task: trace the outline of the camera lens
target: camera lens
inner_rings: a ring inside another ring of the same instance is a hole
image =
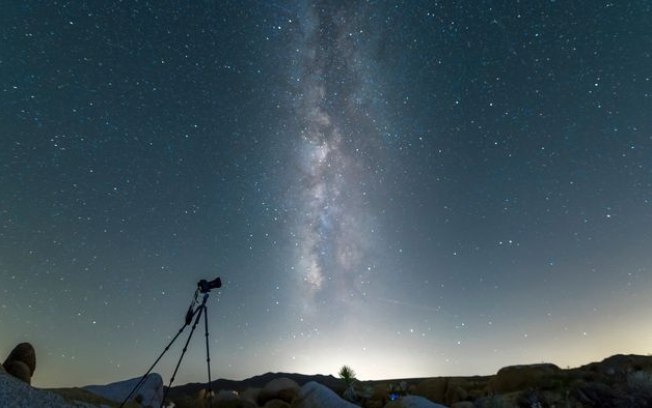
[[[213,289],[220,288],[222,285],[220,277],[217,277],[217,278],[210,282],[208,282],[208,285],[210,289]]]

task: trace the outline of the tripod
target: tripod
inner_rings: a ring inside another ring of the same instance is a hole
[[[160,408],[163,408],[166,398],[174,380],[187,349],[193,334],[202,316],[204,321],[208,379],[208,384],[207,388],[210,408],[212,401],[211,375],[210,364],[209,335],[208,328],[208,310],[206,304],[211,289],[221,288],[221,279],[218,277],[212,281],[200,280],[189,308],[186,313],[184,325],[179,330],[155,361],[132,390],[122,402],[119,408],[123,408],[127,402],[144,384],[148,376],[163,356],[185,329],[188,326],[192,323],[194,317],[194,322],[181,354],[179,358],[167,388],[165,389]],[[203,295],[201,304],[196,309],[197,299],[199,294]]]

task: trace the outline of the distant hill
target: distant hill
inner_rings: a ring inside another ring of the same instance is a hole
[[[273,379],[284,377],[291,379],[301,386],[311,381],[317,382],[340,393],[344,390],[344,386],[341,380],[331,375],[308,375],[292,373],[273,373],[269,372],[264,374],[256,376],[240,381],[225,379],[214,380],[211,387],[214,391],[221,390],[234,390],[240,392],[250,388],[262,388]],[[191,383],[183,385],[175,386],[171,388],[168,395],[172,398],[176,396],[195,395],[201,390],[206,388],[206,383]]]

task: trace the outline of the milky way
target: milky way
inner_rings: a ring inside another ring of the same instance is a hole
[[[355,127],[369,120],[369,112],[366,116],[361,115],[360,103],[354,100],[360,93],[360,73],[356,68],[362,56],[353,37],[362,35],[355,21],[356,10],[332,8],[326,5],[317,4],[306,9],[300,21],[302,30],[297,49],[297,113],[300,119],[300,138],[297,149],[301,166],[297,174],[298,188],[297,250],[298,264],[296,270],[305,285],[306,307],[313,307],[313,302],[345,302],[362,294],[368,274],[369,256],[368,249],[373,243],[373,228],[369,222],[370,215],[365,207],[365,197],[370,187],[364,182],[371,176],[368,161],[373,152],[361,150],[362,145],[369,149],[377,136],[376,132],[354,132]]]

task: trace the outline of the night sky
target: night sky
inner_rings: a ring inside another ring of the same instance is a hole
[[[270,371],[334,374],[346,363],[363,379],[490,374],[509,364],[552,362],[564,368],[602,359],[614,353],[652,353],[652,4],[648,1],[248,1],[53,1],[17,0],[3,4],[0,22],[0,361],[18,342],[31,341],[37,352],[36,386],[74,386],[115,381],[142,375],[180,328],[199,279],[222,276],[223,288],[211,292],[207,303],[213,378],[241,379]],[[204,329],[199,325],[174,384],[206,380]],[[155,369],[167,384],[188,332],[188,328]]]

